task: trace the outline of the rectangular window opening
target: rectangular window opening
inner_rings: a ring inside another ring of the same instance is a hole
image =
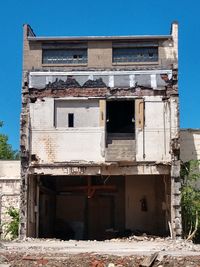
[[[74,127],[74,113],[68,113],[68,127]]]

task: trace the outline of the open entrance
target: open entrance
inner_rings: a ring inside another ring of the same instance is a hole
[[[38,210],[38,228],[36,233],[29,233],[29,236],[35,236],[37,232],[39,238],[58,238],[64,240],[74,239],[77,240],[87,239],[94,240],[102,240],[115,237],[120,233],[124,231],[125,203],[124,191],[125,185],[124,177],[120,176],[106,177],[97,176],[89,177],[75,176],[71,177],[67,176],[40,176],[38,183],[38,189],[39,193],[38,202],[39,209]]]
[[[74,239],[77,240],[95,240],[103,240],[111,238],[133,235],[140,235],[144,233],[151,235],[157,235],[162,236],[169,235],[169,231],[171,202],[170,196],[171,192],[170,176],[160,175],[131,175],[129,176],[93,176],[89,177],[77,176],[33,176],[29,177],[28,216],[28,231],[27,235],[31,237],[50,238],[58,238],[64,240]]]
[[[135,130],[135,108],[134,101],[132,100],[119,100],[117,101],[107,101],[106,111],[107,117],[107,133],[128,133],[133,134]]]
[[[105,154],[106,161],[124,161],[131,162],[135,161],[135,104],[135,100],[118,100],[116,101],[107,101],[106,108],[107,119],[106,120],[107,125],[106,126],[107,130],[106,141],[106,156]]]

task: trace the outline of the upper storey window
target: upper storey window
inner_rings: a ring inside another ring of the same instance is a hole
[[[122,44],[118,43],[120,44],[114,44],[113,47],[113,63],[124,63],[129,62],[127,63],[147,62],[158,62],[158,45],[156,44]]]
[[[42,62],[44,64],[86,64],[87,62],[87,49],[85,48],[81,48],[83,49],[43,49]]]

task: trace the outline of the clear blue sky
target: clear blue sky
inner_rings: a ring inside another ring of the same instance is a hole
[[[55,0],[7,0],[0,3],[0,52],[1,56],[0,85],[1,94],[0,99],[0,119],[4,121],[5,125],[1,131],[8,134],[10,143],[15,149],[19,149],[19,122],[21,102],[21,81],[22,59],[22,24],[29,23],[37,35],[97,35],[116,35],[169,34],[171,22],[175,20],[179,21],[179,78],[180,108],[181,128],[200,128],[200,90],[199,86],[200,66],[200,0],[137,0],[126,0],[122,1],[114,0]]]

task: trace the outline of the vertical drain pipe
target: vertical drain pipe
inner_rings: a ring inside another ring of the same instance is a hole
[[[166,157],[166,127],[165,114],[166,108],[166,104],[164,101],[163,105],[164,103],[163,110],[163,120],[164,134],[164,153]]]
[[[143,101],[143,159],[147,158],[146,157],[145,150],[145,101]]]

